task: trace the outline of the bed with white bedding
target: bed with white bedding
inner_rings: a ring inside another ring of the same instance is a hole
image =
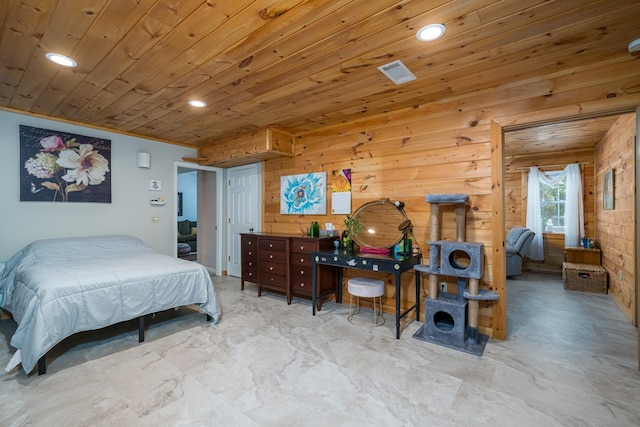
[[[119,235],[80,237],[40,240],[26,246],[8,260],[0,276],[0,306],[10,312],[18,325],[10,343],[17,351],[5,370],[10,371],[20,363],[28,375],[42,356],[64,339],[75,333],[97,329],[179,306],[197,304],[203,312],[210,316],[213,324],[217,323],[220,316],[220,306],[208,271],[200,264],[179,259],[159,253],[135,237]]]

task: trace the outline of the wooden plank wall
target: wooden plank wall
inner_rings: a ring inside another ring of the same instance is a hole
[[[467,241],[484,243],[486,263],[481,287],[492,289],[492,254],[500,250],[492,248],[493,212],[503,213],[502,206],[493,206],[492,193],[503,189],[492,184],[492,166],[491,123],[496,122],[503,126],[609,111],[630,110],[640,103],[640,94],[621,91],[617,75],[627,73],[626,64],[605,64],[586,70],[532,84],[524,82],[462,99],[453,98],[446,101],[437,101],[407,110],[400,110],[362,121],[355,121],[305,134],[296,134],[295,157],[264,161],[264,198],[263,231],[305,233],[310,221],[331,222],[341,229],[344,215],[293,216],[280,214],[279,197],[280,177],[284,175],[326,171],[328,175],[335,169],[352,169],[353,181],[352,211],[365,202],[381,198],[405,201],[408,217],[413,221],[416,238],[425,253],[429,227],[429,206],[424,200],[426,193],[467,193],[471,201],[467,219]],[[479,328],[481,333],[504,338],[506,319],[499,313],[506,313],[506,295],[503,278],[497,278],[497,290],[502,296],[497,302],[483,304],[480,311]],[[441,219],[443,238],[455,239],[454,209],[444,209]],[[413,276],[404,276],[401,306],[405,307],[412,303]],[[390,311],[395,296],[389,276],[387,281],[385,308]],[[331,199],[328,191],[327,210],[331,209]],[[498,304],[495,314],[491,304]]]
[[[559,170],[563,167],[545,167],[545,165],[558,165],[560,161],[569,163],[586,162],[581,166],[583,185],[583,201],[585,220],[585,235],[595,237],[595,199],[594,176],[594,154],[593,149],[570,153],[549,153],[537,158],[528,157],[527,165],[533,162],[543,171],[552,170]],[[506,231],[516,226],[526,226],[527,184],[527,178],[528,168],[516,159],[507,159],[507,163],[511,166],[505,172],[505,207],[507,213],[505,223]],[[550,233],[543,233],[543,241],[544,261],[532,261],[525,258],[523,265],[523,270],[545,273],[554,273],[561,274],[564,257],[564,234]]]
[[[637,320],[635,302],[636,283],[634,238],[635,232],[635,169],[634,142],[636,121],[635,114],[625,114],[617,121],[603,140],[596,148],[596,238],[602,251],[602,262],[609,275],[609,292],[614,300],[629,319],[635,324]],[[611,169],[614,169],[614,210],[604,210],[602,184],[604,174]]]
[[[430,229],[430,206],[424,201],[427,193],[464,193],[469,194],[471,205],[467,210],[466,237],[468,241],[485,243],[485,253],[491,252],[491,172],[490,123],[476,124],[465,115],[429,118],[422,111],[408,114],[398,114],[361,123],[354,123],[297,137],[294,159],[278,159],[265,162],[263,171],[265,183],[264,230],[274,232],[304,232],[310,221],[331,222],[342,231],[345,215],[318,215],[294,216],[280,215],[279,196],[280,176],[300,173],[326,171],[328,176],[336,169],[352,169],[352,212],[366,202],[383,198],[404,201],[407,215],[412,222],[415,239],[424,253],[428,254],[427,242]],[[441,238],[455,241],[456,233],[454,207],[441,206]],[[404,273],[401,305],[407,307],[415,302],[413,273]],[[390,274],[385,278],[386,286],[384,305],[386,310],[392,312],[395,308],[395,294],[394,277]],[[491,309],[488,302],[481,309],[481,320],[485,333],[490,333]],[[489,283],[491,274],[490,260],[487,256],[484,281]],[[327,211],[331,212],[331,196],[328,190]],[[362,275],[361,271],[346,271],[347,278],[355,274]],[[454,278],[442,278],[454,285]]]

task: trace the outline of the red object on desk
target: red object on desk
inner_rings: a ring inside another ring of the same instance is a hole
[[[392,253],[390,248],[373,248],[361,247],[360,249],[360,253],[365,254],[371,254],[388,256]]]

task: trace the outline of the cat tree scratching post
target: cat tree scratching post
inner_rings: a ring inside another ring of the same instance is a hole
[[[468,293],[471,298],[467,298],[468,302],[468,336],[473,342],[477,342],[477,335],[479,312],[479,300],[473,298],[479,295],[479,279],[475,278],[471,278],[469,281],[469,288]]]
[[[435,242],[439,240],[439,203],[432,203],[430,208],[431,212],[430,216],[431,224],[430,241]],[[438,295],[438,275],[435,273],[429,273],[429,293],[428,297],[432,299],[437,299]],[[435,249],[436,255],[437,255],[438,248],[436,248],[430,249],[430,254],[433,254]],[[431,257],[431,263],[433,263],[433,257]]]
[[[459,243],[465,241],[466,237],[466,207],[468,203],[468,199],[469,198],[465,197],[465,201],[457,203],[455,208],[456,222],[456,239]]]
[[[498,299],[498,293],[479,289],[479,282],[483,275],[484,261],[484,246],[480,243],[466,242],[466,208],[470,202],[467,194],[429,194],[425,199],[431,206],[431,230],[429,245],[429,265],[415,265],[414,270],[429,273],[429,295],[425,302],[425,324],[414,334],[414,338],[435,343],[481,356],[488,339],[487,335],[478,334],[479,301]],[[439,240],[440,228],[439,222],[440,204],[455,204],[456,241]],[[457,277],[457,293],[438,292],[439,275]]]

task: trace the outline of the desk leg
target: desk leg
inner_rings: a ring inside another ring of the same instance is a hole
[[[396,280],[396,339],[400,339],[400,327],[401,309],[400,305],[401,297],[401,276],[400,272],[395,274]]]
[[[338,303],[342,304],[343,299],[343,269],[342,267],[338,267],[337,279]]]
[[[421,274],[420,272],[416,270],[415,272],[415,276],[416,298],[416,320],[420,322],[420,312],[421,312],[420,308],[421,298],[420,294],[421,284]]]
[[[316,308],[317,282],[317,264],[313,259],[312,261],[312,315],[315,316],[316,314]]]

